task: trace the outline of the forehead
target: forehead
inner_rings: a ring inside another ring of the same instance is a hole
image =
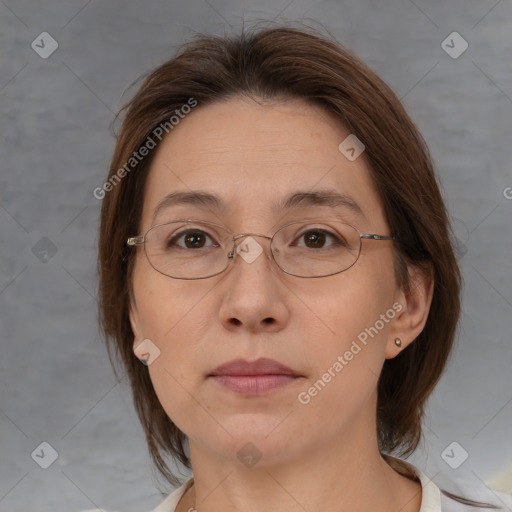
[[[339,151],[338,146],[350,133],[330,114],[321,108],[296,99],[260,104],[250,99],[234,98],[229,100],[198,107],[180,122],[161,143],[153,160],[148,177],[143,208],[143,224],[148,228],[156,206],[167,194],[175,192],[208,191],[224,199],[226,214],[240,216],[246,213],[266,216],[276,211],[271,208],[284,197],[296,191],[335,190],[354,199],[362,207],[369,222],[377,220],[383,215],[363,155],[351,162]]]

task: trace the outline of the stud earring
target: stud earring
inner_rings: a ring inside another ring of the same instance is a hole
[[[395,344],[399,347],[403,346],[402,345],[402,342],[400,338],[395,338]]]

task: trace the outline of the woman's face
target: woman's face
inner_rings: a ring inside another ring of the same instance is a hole
[[[400,334],[400,311],[405,301],[395,283],[391,241],[363,240],[359,261],[345,272],[317,279],[295,277],[282,272],[270,257],[268,239],[254,237],[264,251],[251,262],[237,255],[225,272],[207,279],[183,280],[170,278],[152,269],[142,247],[138,245],[133,277],[135,302],[130,311],[136,346],[142,339],[149,339],[161,352],[147,367],[157,396],[169,417],[197,446],[221,458],[241,461],[248,451],[260,458],[259,465],[291,459],[347,434],[375,436],[375,412],[377,380],[385,359],[399,353],[393,339]],[[363,154],[351,162],[337,147],[350,133],[325,111],[298,100],[263,104],[238,98],[197,108],[179,123],[161,144],[152,163],[145,192],[140,233],[144,233],[154,224],[192,218],[226,225],[234,234],[250,232],[271,235],[284,223],[307,218],[337,218],[356,227],[362,233],[390,234],[380,202],[372,184]],[[283,385],[251,394],[237,391],[210,374],[220,365],[238,358],[251,362],[261,358],[270,358],[293,370],[295,378],[276,378]],[[278,209],[274,207],[296,193],[338,192],[361,208],[303,200],[292,208]],[[185,202],[168,205],[153,219],[156,207],[170,192],[200,192],[219,196],[219,204]]]

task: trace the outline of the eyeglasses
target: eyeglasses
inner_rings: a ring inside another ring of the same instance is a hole
[[[277,266],[286,274],[303,278],[319,278],[341,273],[355,264],[361,253],[361,239],[378,240],[394,240],[396,237],[374,234],[362,234],[354,227],[338,220],[312,219],[290,222],[280,227],[271,237],[263,234],[253,233],[233,234],[224,226],[207,221],[187,219],[160,224],[151,227],[144,235],[127,238],[127,246],[144,245],[146,257],[153,268],[162,274],[175,279],[202,279],[212,277],[225,271],[238,253],[249,264],[263,252],[262,246],[252,237],[261,237],[270,240],[270,253]]]

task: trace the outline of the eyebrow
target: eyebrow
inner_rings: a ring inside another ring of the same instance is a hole
[[[297,191],[290,194],[282,201],[273,205],[272,209],[277,212],[278,211],[310,206],[325,206],[333,208],[344,208],[349,210],[365,219],[366,218],[362,209],[356,201],[348,195],[332,190],[317,190],[315,191]],[[227,208],[227,204],[217,195],[203,191],[192,191],[188,192],[173,192],[165,196],[156,206],[153,215],[153,224],[161,211],[172,206],[183,205],[192,205],[207,210],[212,210],[218,212],[225,212]]]

